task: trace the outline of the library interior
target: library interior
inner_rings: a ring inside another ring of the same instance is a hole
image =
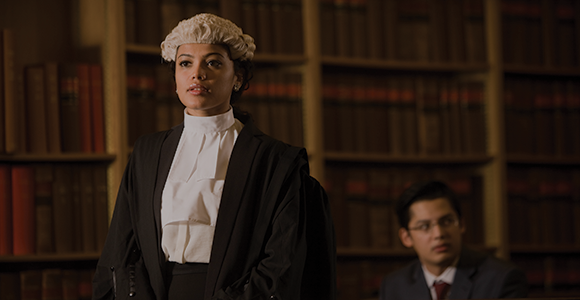
[[[183,122],[184,107],[177,97],[171,70],[162,62],[160,44],[179,21],[205,11],[231,20],[255,39],[254,75],[238,106],[251,114],[258,128],[272,137],[307,150],[311,175],[321,183],[327,194],[335,229],[337,293],[338,300],[378,300],[383,277],[417,259],[416,252],[402,243],[394,204],[405,188],[420,180],[438,180],[449,184],[461,204],[465,245],[515,264],[524,272],[529,285],[528,298],[580,298],[580,81],[580,1],[569,0],[49,0],[0,1],[0,299],[91,299],[93,273],[105,241],[117,194],[136,139],[145,134],[166,130]]]

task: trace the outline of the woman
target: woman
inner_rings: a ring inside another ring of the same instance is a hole
[[[167,131],[141,137],[136,143],[119,190],[108,236],[93,281],[93,299],[233,299],[333,299],[335,292],[335,259],[334,236],[325,193],[316,180],[309,176],[307,157],[305,149],[290,146],[265,135],[254,126],[251,119],[231,106],[241,95],[251,77],[253,52],[255,48],[252,38],[231,22],[211,14],[199,14],[178,24],[161,45],[163,58],[173,65],[178,97],[185,106],[185,122]]]

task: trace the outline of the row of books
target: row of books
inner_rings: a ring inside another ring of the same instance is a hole
[[[263,69],[255,72],[252,80],[251,80],[249,89],[245,91],[238,103],[239,108],[251,114],[252,117],[258,128],[264,132],[282,141],[295,146],[300,146],[304,145],[303,138],[302,83],[302,77],[300,73],[273,69]]]
[[[108,230],[108,207],[106,165],[102,164],[45,163],[23,164],[10,164],[2,163],[0,167],[0,221],[0,255],[27,255],[57,253],[96,253],[102,249]]]
[[[580,291],[580,257],[577,255],[562,254],[556,255],[545,254],[539,255],[525,255],[512,255],[512,261],[524,270],[531,288],[530,292],[538,291],[549,292],[556,287],[560,290],[565,290],[565,287],[574,287],[577,296]],[[528,295],[533,297],[533,294]]]
[[[486,154],[487,134],[485,116],[485,100],[483,83],[473,81],[465,82],[443,76],[377,75],[349,74],[324,74],[323,88],[325,147],[327,151],[370,153],[387,153],[395,155],[466,154]]]
[[[333,56],[431,62],[486,62],[486,57],[483,0],[376,0],[320,0],[321,48],[322,55]]]
[[[257,53],[296,54],[303,54],[302,21],[302,11],[301,0],[199,0],[195,1],[185,0],[125,0],[125,21],[127,43],[134,43],[158,46],[181,20],[189,18],[201,12],[211,13],[222,16],[232,21],[242,28],[244,32],[251,35],[255,40]]]
[[[18,147],[18,125],[15,118],[17,107],[15,83],[14,56],[14,42],[13,31],[8,29],[0,29],[0,153],[13,153],[17,151]]]
[[[400,228],[395,211],[395,204],[397,199],[406,187],[419,180],[440,180],[447,183],[457,194],[461,202],[462,214],[468,234],[464,235],[464,242],[475,245],[483,245],[484,239],[482,206],[483,192],[483,178],[479,175],[475,175],[472,170],[466,169],[434,168],[430,169],[418,167],[414,168],[393,168],[370,166],[340,166],[328,165],[326,172],[325,189],[329,195],[337,239],[337,247],[342,247],[360,249],[390,249],[405,248],[400,242],[398,232]]]
[[[415,257],[397,257],[389,259],[374,259],[370,258],[364,259],[339,259],[337,262],[337,300],[351,300],[378,299],[381,281],[385,276],[394,271],[403,267],[411,261]]]
[[[503,57],[505,63],[524,65],[537,65],[567,67],[579,66],[580,58],[578,53],[580,40],[578,25],[580,21],[580,6],[574,1],[564,0],[552,1],[530,0],[501,0]]]
[[[580,169],[545,167],[523,167],[509,166],[507,173],[508,213],[508,221],[510,241],[511,245],[526,246],[550,246],[554,245],[567,246],[580,246],[580,221],[578,217],[580,213]]]
[[[510,76],[505,79],[504,89],[506,152],[512,154],[525,154],[555,156],[580,156],[580,100],[580,81],[576,79],[550,79],[534,77]]]
[[[133,145],[137,138],[141,135],[159,131],[166,130],[182,122],[184,115],[184,107],[178,98],[175,91],[176,90],[169,67],[165,65],[135,64],[129,64],[127,74],[127,103],[128,141],[129,145]]]
[[[13,300],[21,299],[30,300],[87,300],[92,298],[92,279],[95,271],[91,269],[84,269],[80,270],[51,268],[52,269],[43,269],[25,270],[17,272],[4,272],[0,273],[0,299]]]

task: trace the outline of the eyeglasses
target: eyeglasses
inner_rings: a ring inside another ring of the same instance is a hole
[[[434,222],[424,222],[414,227],[408,229],[410,230],[414,230],[427,234],[431,233],[433,228],[437,225],[442,229],[446,229],[452,227],[456,227],[459,225],[459,221],[456,217],[450,216],[448,217],[444,217]]]

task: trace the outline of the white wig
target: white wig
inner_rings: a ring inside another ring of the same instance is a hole
[[[192,43],[203,44],[223,44],[228,46],[232,60],[238,59],[252,61],[256,47],[254,43],[254,39],[249,35],[243,33],[242,29],[230,21],[212,14],[202,13],[182,21],[169,33],[161,44],[162,56],[167,62],[175,61],[177,49],[180,45]]]

